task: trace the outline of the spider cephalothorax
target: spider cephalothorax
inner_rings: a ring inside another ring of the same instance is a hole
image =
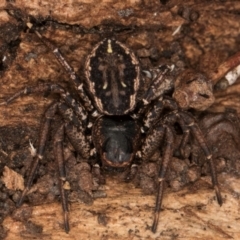
[[[87,58],[85,66],[86,80],[87,85],[92,98],[98,111],[104,114],[111,115],[124,115],[130,112],[135,107],[137,95],[139,89],[140,75],[140,70],[139,63],[135,55],[123,44],[113,39],[105,39],[97,44]]]
[[[173,91],[174,84],[168,79],[171,68],[167,66],[162,66],[157,69],[149,84],[145,84],[140,75],[140,65],[136,56],[128,47],[113,38],[107,38],[97,44],[88,56],[86,60],[85,68],[86,84],[82,82],[64,58],[57,48],[44,38],[36,30],[36,33],[43,43],[48,46],[68,74],[79,96],[75,98],[61,86],[57,84],[44,84],[33,87],[27,87],[5,101],[1,105],[9,103],[21,95],[40,92],[51,92],[59,94],[61,100],[50,105],[46,112],[40,134],[37,153],[28,177],[25,189],[22,194],[18,204],[20,205],[32,184],[38,164],[43,156],[48,133],[55,114],[59,114],[63,119],[54,137],[54,152],[55,158],[58,163],[61,194],[64,215],[65,231],[69,232],[68,215],[68,204],[65,192],[64,185],[67,180],[64,167],[63,146],[65,134],[77,153],[91,165],[91,159],[101,158],[98,165],[113,168],[130,168],[135,165],[136,158],[140,158],[142,162],[147,162],[156,151],[161,150],[162,158],[158,175],[158,184],[154,221],[151,231],[156,232],[163,194],[163,186],[168,166],[173,154],[174,142],[174,124],[177,123],[182,129],[183,134],[181,148],[183,153],[191,133],[203,151],[210,165],[212,180],[216,193],[218,202],[221,206],[222,200],[217,179],[215,167],[213,163],[212,156],[205,141],[202,133],[192,115],[179,107],[175,100],[170,96],[165,97],[165,92]],[[88,127],[92,128],[90,137],[85,134]],[[143,86],[147,88],[142,90]]]

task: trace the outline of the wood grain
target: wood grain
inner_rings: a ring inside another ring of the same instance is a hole
[[[96,199],[92,205],[81,203],[71,203],[70,220],[71,231],[67,235],[63,229],[63,220],[60,202],[35,206],[24,204],[22,208],[30,209],[32,213],[29,219],[29,224],[15,220],[10,216],[6,217],[2,224],[7,233],[6,239],[12,240],[29,239],[155,239],[240,239],[240,207],[239,203],[240,185],[239,177],[223,172],[219,177],[220,184],[224,200],[224,204],[220,208],[215,199],[215,195],[210,183],[209,177],[204,177],[197,183],[187,187],[177,192],[167,189],[165,194],[157,233],[153,234],[150,230],[153,218],[153,212],[155,201],[155,196],[144,195],[140,189],[135,188],[133,184],[124,183],[115,178],[108,177],[104,190],[107,194],[107,198]],[[219,56],[209,61],[214,66],[240,50],[239,40],[240,18],[239,14],[240,8],[240,1],[203,1],[199,4],[192,0],[184,1],[169,1],[165,6],[158,1],[147,2],[130,0],[124,2],[111,0],[107,1],[53,1],[35,1],[19,0],[12,4],[22,11],[35,17],[49,18],[58,25],[62,24],[65,26],[57,28],[49,26],[43,29],[43,34],[58,46],[71,64],[81,77],[85,58],[94,44],[101,38],[100,34],[83,34],[67,30],[67,25],[71,26],[76,25],[89,29],[105,22],[127,26],[135,27],[128,32],[118,37],[136,51],[142,48],[148,49],[151,45],[161,51],[170,46],[172,42],[179,42],[183,48],[190,66],[208,72],[210,65],[202,62],[206,55]],[[26,31],[16,31],[16,37],[21,40],[16,52],[16,57],[12,57],[8,50],[0,52],[1,56],[9,56],[9,63],[0,73],[1,101],[26,85],[34,85],[40,82],[58,82],[65,86],[69,86],[69,79],[52,55],[36,36]],[[0,106],[0,123],[1,129],[8,127],[15,129],[24,126],[28,126],[32,129],[38,129],[44,110],[56,97],[45,98],[41,95],[21,98],[8,106]],[[217,111],[223,111],[227,106],[236,109],[240,117],[240,82],[224,91],[216,92],[216,102],[211,109]],[[6,0],[0,2],[0,28],[9,23],[15,26],[20,23],[8,15],[6,9],[11,9]],[[198,12],[199,16],[198,21],[191,21],[177,14],[182,6]],[[34,130],[30,135],[27,131],[23,142],[23,148],[28,149],[28,139],[36,141],[38,132]],[[14,159],[14,153],[10,147],[7,152],[9,159]],[[0,40],[1,47],[6,45],[5,36],[1,35]],[[181,25],[180,34],[172,34]],[[37,233],[36,226],[41,226],[42,230]],[[7,136],[0,136],[3,140]]]

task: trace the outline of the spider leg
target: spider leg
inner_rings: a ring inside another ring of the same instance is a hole
[[[206,141],[203,134],[201,130],[197,124],[194,118],[190,113],[183,111],[175,111],[171,113],[165,118],[167,122],[173,124],[174,122],[178,122],[185,133],[181,145],[184,146],[188,134],[186,131],[187,127],[189,129],[193,136],[197,141],[203,151],[206,158],[208,160],[211,172],[212,183],[215,190],[216,195],[218,203],[221,206],[223,202],[221,194],[217,177],[216,168],[214,164],[214,163],[211,152],[207,145]]]
[[[104,183],[104,179],[102,177],[100,173],[100,168],[97,163],[93,165],[95,166],[90,166],[89,161],[96,159],[96,150],[93,145],[91,135],[88,135],[86,131],[86,126],[84,126],[80,120],[78,124],[76,124],[76,121],[73,121],[74,117],[74,112],[70,115],[68,110],[64,112],[68,114],[62,118],[70,118],[65,120],[64,128],[67,136],[75,151],[81,156],[78,160],[79,160],[78,167],[78,185],[81,190],[89,194],[89,196],[92,196],[92,191],[94,187],[93,184],[93,176],[98,179],[102,183]],[[60,107],[64,106],[63,102]],[[61,115],[65,115],[62,112]]]
[[[162,127],[158,126],[155,127],[150,129],[148,133],[147,132],[147,136],[141,150],[142,153],[141,154],[143,161],[148,161],[158,148],[159,148],[162,141],[164,135],[164,131],[163,131]]]
[[[55,93],[60,94],[60,96],[66,103],[69,107],[73,108],[76,113],[82,120],[86,120],[87,116],[86,110],[82,107],[81,108],[81,104],[74,99],[70,94],[70,93],[66,91],[63,87],[57,84],[55,84],[49,83],[51,84],[45,83],[47,84],[40,84],[36,86],[28,87],[25,88],[17,92],[13,95],[0,104],[0,106],[2,105],[6,105],[12,102],[16,99],[22,96],[37,93]]]
[[[177,112],[178,111],[178,107],[175,101],[169,98],[159,98],[155,100],[153,105],[146,114],[144,118],[144,127],[148,129],[155,125],[159,120],[161,118],[162,112],[165,109],[170,109],[168,110]],[[180,124],[183,132],[183,136],[180,145],[180,152],[183,157],[187,157],[186,146],[189,140],[190,136],[189,128],[188,128],[184,122],[180,120]],[[173,125],[175,121],[176,123],[176,117],[172,115],[172,119],[171,121]],[[168,120],[169,122],[170,120],[170,116]]]
[[[63,56],[58,48],[47,39],[41,35],[38,31],[35,30],[36,35],[37,35],[42,42],[50,49],[58,61],[68,74],[70,78],[74,84],[84,104],[83,104],[85,108],[87,111],[91,111],[93,110],[93,106],[90,99],[88,97],[83,87],[83,83],[82,82],[75,72],[74,70],[69,64]]]
[[[158,176],[158,187],[155,207],[154,214],[154,219],[152,227],[152,232],[156,232],[157,227],[162,203],[165,177],[169,162],[171,161],[173,155],[174,143],[174,139],[173,130],[167,125],[160,122],[158,125],[153,128],[151,128],[146,137],[145,142],[142,147],[142,157],[143,161],[148,161],[149,159],[160,146],[163,139],[164,139],[163,143],[164,145],[163,149],[162,160]]]
[[[58,164],[60,181],[60,188],[62,203],[62,207],[64,215],[64,222],[65,232],[69,232],[68,208],[68,202],[65,191],[64,186],[66,183],[66,176],[63,159],[63,150],[64,132],[65,132],[74,149],[80,154],[83,158],[88,160],[90,157],[90,142],[87,138],[85,133],[86,125],[86,119],[81,119],[75,110],[80,108],[79,103],[77,103],[73,109],[64,102],[60,102],[58,106],[58,110],[60,114],[65,122],[56,133],[54,139],[54,151],[56,160]],[[83,177],[80,176],[80,181],[83,182],[85,181],[81,181],[86,175],[91,175],[90,171],[86,171],[88,173],[84,172]],[[69,94],[68,99],[72,98]],[[81,171],[79,174],[81,175]]]
[[[89,159],[90,155],[90,144],[88,140],[85,135],[84,129],[86,124],[85,119],[81,119],[77,116],[75,111],[71,108],[64,102],[60,102],[58,105],[58,110],[60,114],[63,118],[64,122],[56,132],[54,138],[54,151],[55,159],[58,164],[59,176],[59,182],[61,198],[62,206],[64,217],[64,227],[66,232],[68,233],[70,229],[69,226],[69,222],[68,215],[69,211],[68,206],[68,200],[66,194],[65,188],[67,183],[66,174],[64,163],[63,145],[64,137],[65,132],[69,140],[76,151],[81,154],[84,159]]]
[[[183,127],[182,126],[183,134],[179,148],[180,149],[180,153],[183,158],[187,158],[188,156],[186,150],[187,143],[189,142],[190,136],[190,132],[189,128]]]
[[[170,72],[172,71],[172,67],[167,65],[163,65],[158,68],[157,73],[153,74],[157,76],[154,76],[152,77],[152,81],[149,88],[147,90],[142,97],[142,100],[144,104],[145,105],[152,101],[161,97],[165,93],[173,89],[174,85],[174,81],[172,77],[171,75],[170,77]]]
[[[186,127],[189,128],[193,136],[197,141],[203,151],[206,158],[208,160],[211,172],[212,183],[215,190],[216,195],[218,203],[221,206],[223,202],[222,197],[220,191],[218,180],[217,178],[216,167],[215,167],[211,152],[208,146],[207,145],[206,141],[202,132],[195,120],[193,116],[189,113],[184,111],[178,111],[172,113],[176,115],[176,121],[179,122],[179,123],[182,128],[182,129],[186,131]],[[187,132],[183,139],[181,144],[182,146],[184,145],[187,137],[188,133]]]
[[[194,119],[189,113],[185,112],[179,112],[179,115],[185,122],[190,129],[192,134],[199,144],[204,153],[206,157],[206,158],[209,162],[211,173],[212,183],[215,190],[216,195],[218,203],[221,206],[223,202],[221,194],[217,177],[216,169],[214,163],[211,152],[210,151],[204,138],[203,134],[200,129],[196,123]]]
[[[152,232],[156,232],[157,227],[159,219],[159,215],[161,208],[163,196],[164,184],[165,177],[169,162],[171,161],[173,153],[174,136],[173,131],[171,128],[165,125],[162,130],[164,133],[165,140],[164,141],[163,154],[162,161],[158,177],[158,189],[155,207],[154,215],[154,219],[152,227]]]
[[[91,145],[92,141],[86,137],[84,132],[81,131],[81,130],[70,123],[66,123],[65,126],[65,132],[70,142],[77,153],[81,156],[78,160],[78,185],[81,190],[85,192],[90,196],[94,196],[92,191],[94,187],[93,184],[93,176],[97,178],[99,181],[103,180],[101,176],[100,169],[99,165],[97,164],[92,165],[90,162],[93,163],[96,159],[96,157],[95,148]]]
[[[70,123],[66,123],[65,126],[65,130],[70,142],[72,142],[71,143],[76,151],[81,154],[81,156],[85,159],[89,159],[90,155],[90,145],[85,135],[83,130],[80,128],[75,127],[75,126]]]
[[[86,126],[87,128],[85,119],[81,119],[81,122],[79,119],[74,110],[66,105],[63,101],[58,106],[58,110],[63,118],[65,122],[65,132],[67,135],[72,145],[77,152],[81,154],[81,155],[84,159],[88,159],[90,156],[90,144],[88,139],[86,136],[85,132]]]
[[[57,109],[57,103],[55,103],[51,105],[50,106],[45,113],[44,120],[44,121],[41,128],[39,139],[39,143],[36,156],[35,157],[32,163],[30,170],[25,187],[23,191],[19,200],[18,201],[17,206],[20,206],[22,203],[26,195],[32,184],[33,180],[35,176],[39,161],[43,158],[43,154],[45,149],[45,145],[49,131],[51,122],[54,117],[55,114]]]
[[[17,207],[21,205],[27,193],[31,186],[36,173],[39,162],[43,157],[43,155],[51,123],[57,111],[60,113],[63,119],[66,123],[61,125],[57,131],[54,136],[54,152],[55,158],[58,164],[59,174],[59,179],[60,191],[62,202],[62,206],[64,214],[64,223],[65,231],[69,233],[68,208],[68,204],[66,194],[64,189],[67,183],[66,178],[66,174],[63,159],[63,151],[64,129],[75,149],[85,158],[89,158],[90,147],[89,142],[84,134],[84,127],[86,127],[86,115],[79,113],[82,108],[78,102],[74,101],[70,94],[66,94],[61,86],[57,85],[51,85],[47,84],[28,88],[20,91],[5,101],[5,105],[22,95],[38,92],[42,92],[46,91],[51,90],[56,93],[60,93],[63,99],[61,102],[57,102],[51,105],[46,111],[44,116],[44,120],[41,128],[37,153],[32,163],[25,187],[17,204]]]
[[[155,208],[154,221],[152,227],[152,231],[155,232],[157,227],[162,201],[163,195],[163,188],[164,180],[168,165],[171,160],[173,153],[174,144],[173,130],[168,126],[173,126],[174,123],[179,123],[179,124],[183,131],[183,136],[180,148],[182,148],[181,152],[184,156],[184,151],[185,147],[189,140],[191,132],[197,141],[202,149],[210,165],[212,181],[216,194],[219,205],[222,205],[222,199],[217,178],[216,170],[213,161],[211,153],[204,138],[204,136],[191,114],[183,111],[180,111],[175,101],[171,99],[163,99],[159,98],[154,100],[154,104],[147,113],[144,120],[146,128],[149,128],[143,145],[141,151],[143,161],[148,161],[151,157],[160,147],[162,141],[164,144],[162,156],[162,161],[158,177],[159,180],[157,196]],[[162,117],[162,109],[168,109],[171,111]]]
[[[5,102],[0,103],[0,105],[7,105],[12,102],[16,99],[22,96],[27,95],[34,93],[41,93],[50,92],[62,94],[66,92],[65,91],[60,85],[56,84],[42,84],[35,86],[31,87],[27,87],[17,92],[13,95],[4,101]]]
[[[128,169],[128,173],[125,178],[125,182],[131,182],[134,178],[136,175],[138,171],[138,165],[136,164],[132,164],[129,170]]]
[[[62,124],[56,132],[54,136],[54,142],[53,149],[55,157],[56,161],[57,159],[59,174],[59,182],[61,199],[63,212],[64,214],[64,226],[66,233],[68,233],[70,229],[69,226],[68,211],[69,212],[68,206],[68,202],[65,190],[65,187],[67,183],[65,166],[64,165],[63,143],[64,139],[64,124]]]
[[[154,103],[152,107],[145,113],[144,122],[144,126],[149,129],[150,128],[158,122],[161,117],[162,113],[162,112],[164,109],[168,109],[173,111],[177,111],[178,109],[178,107],[175,101],[174,101],[169,98],[164,98],[164,100],[162,97],[155,99],[153,103]],[[139,111],[142,113],[142,110]],[[137,117],[138,119],[138,114]]]

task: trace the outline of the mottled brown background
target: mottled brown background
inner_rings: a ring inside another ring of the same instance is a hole
[[[119,35],[119,39],[124,42],[135,51],[144,48],[148,49],[154,47],[161,51],[170,46],[173,41],[179,42],[183,48],[187,57],[187,65],[207,71],[240,50],[240,1],[176,1],[146,1],[142,0],[116,1],[67,0],[29,1],[25,0],[7,1],[1,0],[0,5],[0,54],[7,57],[0,72],[1,100],[28,84],[33,85],[38,82],[60,82],[64,84],[68,83],[68,77],[48,50],[35,35],[22,30],[15,19],[9,16],[6,11],[12,6],[19,8],[23,12],[36,18],[51,19],[53,23],[44,29],[44,35],[56,43],[71,64],[81,77],[84,61],[91,48],[102,37],[93,30],[104,23],[130,26],[131,30]],[[131,184],[118,183],[116,179],[108,179],[105,189],[108,197],[104,199],[95,200],[94,204],[90,206],[80,203],[71,204],[70,222],[71,230],[69,234],[65,233],[62,227],[61,205],[57,203],[33,207],[31,221],[43,226],[43,233],[35,234],[26,231],[23,224],[8,217],[4,220],[3,225],[8,231],[7,239],[213,239],[240,238],[240,207],[239,203],[240,183],[238,178],[229,174],[221,174],[219,177],[224,199],[224,205],[220,208],[215,200],[214,191],[207,184],[186,188],[177,192],[167,190],[165,195],[157,233],[153,234],[149,229],[152,223],[154,200],[154,196],[145,196]],[[29,96],[20,99],[7,107],[0,107],[0,125],[10,129],[23,129],[15,132],[22,138],[17,144],[25,143],[28,139],[36,140],[36,135],[40,120],[45,108],[52,100],[42,96]],[[223,110],[225,106],[235,108],[240,114],[240,84],[236,84],[225,91],[216,93],[217,98],[214,109]],[[180,7],[186,7],[199,14],[199,18],[195,21],[187,16],[183,17],[178,14]],[[20,45],[10,50],[8,43],[20,38]],[[0,137],[2,141],[15,136],[7,132]],[[77,26],[88,31],[86,34],[79,34]],[[205,176],[202,183],[210,183],[210,178]],[[173,36],[173,32],[181,25],[181,31]],[[0,158],[1,170],[5,163]],[[14,159],[13,150],[9,158]],[[26,143],[23,147],[28,151]],[[167,2],[164,6],[161,2]],[[88,33],[92,30],[93,34]]]

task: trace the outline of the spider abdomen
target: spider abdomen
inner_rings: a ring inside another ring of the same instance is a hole
[[[138,123],[129,117],[121,116],[103,116],[98,119],[95,124],[93,128],[93,141],[98,153],[99,153],[103,164],[114,167],[124,167],[130,165],[132,161],[136,151],[136,146],[139,141],[139,128]]]

